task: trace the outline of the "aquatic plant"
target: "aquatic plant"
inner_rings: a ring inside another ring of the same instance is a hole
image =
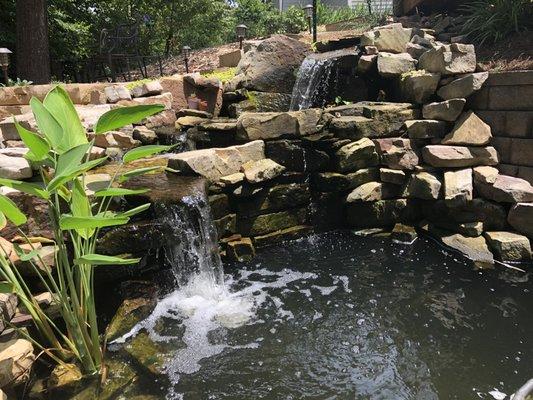
[[[72,102],[65,90],[58,85],[48,93],[43,102],[33,97],[30,103],[40,133],[29,131],[15,121],[16,128],[22,140],[29,149],[25,157],[39,170],[42,183],[32,183],[0,178],[0,184],[40,198],[48,204],[50,222],[54,234],[55,256],[55,270],[46,265],[31,239],[19,228],[20,234],[27,242],[26,246],[13,245],[12,250],[0,245],[0,278],[4,281],[0,286],[1,291],[15,293],[31,316],[41,338],[30,338],[23,330],[19,331],[51,358],[59,363],[74,359],[78,361],[85,373],[96,374],[103,370],[103,340],[99,334],[95,304],[94,269],[100,265],[116,265],[135,264],[140,260],[100,255],[96,253],[97,236],[102,228],[126,224],[131,217],[148,209],[149,203],[124,212],[109,211],[113,198],[142,193],[147,190],[133,190],[117,187],[116,182],[122,182],[132,177],[144,174],[160,167],[148,167],[136,169],[120,174],[121,168],[131,162],[169,149],[169,146],[150,145],[136,148],[125,153],[113,177],[105,189],[97,191],[92,195],[88,194],[85,185],[86,172],[103,163],[107,157],[92,160],[90,156],[94,141],[89,141]],[[102,115],[94,127],[94,134],[99,135],[139,121],[164,109],[163,105],[140,105],[114,109]],[[59,306],[62,321],[59,325],[44,311],[32,295],[29,284],[13,264],[11,254],[30,264],[35,275]],[[9,197],[0,194],[0,227],[5,227],[8,221],[19,227],[27,222],[27,218]]]

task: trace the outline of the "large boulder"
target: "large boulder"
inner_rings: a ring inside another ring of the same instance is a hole
[[[238,65],[236,75],[227,85],[230,91],[241,88],[266,92],[285,93],[291,93],[296,79],[296,74],[303,61],[310,50],[309,45],[302,42],[283,35],[275,35],[263,41],[255,48],[245,53]]]
[[[454,122],[459,116],[463,110],[467,100],[460,98],[440,102],[436,102],[424,105],[423,110],[423,117],[426,119],[442,120],[443,121]]]
[[[489,268],[493,266],[494,262],[494,258],[488,247],[486,242],[483,236],[473,237],[467,237],[460,234],[445,234],[443,235],[439,235],[443,243],[447,246],[458,251],[471,260],[480,268]]]
[[[492,137],[490,126],[481,120],[472,110],[463,114],[457,121],[452,131],[442,140],[441,144],[476,146],[483,146],[488,144]]]
[[[403,53],[397,54],[391,53],[381,52],[378,54],[377,63],[378,71],[380,75],[386,78],[393,78],[398,77],[403,74],[416,69],[417,61],[411,57],[408,53]]]
[[[379,161],[379,157],[376,151],[376,148],[373,142],[367,138],[363,138],[358,141],[348,144],[342,147],[337,151],[336,156],[337,165],[340,172],[347,172],[371,166],[377,165]]]
[[[444,45],[438,46],[422,54],[419,60],[419,68],[435,73],[439,73],[445,76],[457,74],[471,73],[476,70],[476,57],[474,45],[454,43],[449,45]]]
[[[490,200],[501,202],[515,203],[522,202],[533,202],[533,188],[528,181],[515,177],[503,175],[498,175],[496,178],[494,183],[490,184],[484,183],[477,181],[475,188],[479,195]]]
[[[419,164],[419,158],[417,153],[413,148],[411,140],[400,138],[387,138],[383,139],[375,139],[374,142],[377,148],[383,164],[393,169],[400,169],[413,170]]]
[[[180,170],[185,173],[191,173],[203,176],[213,181],[217,181],[222,177],[240,172],[243,165],[250,161],[257,161],[265,158],[263,141],[253,141],[243,145],[233,146],[222,148],[215,148],[191,151],[182,153],[165,155],[161,157],[168,158],[168,167]]]
[[[456,98],[466,98],[480,89],[488,78],[488,72],[482,72],[478,73],[474,73],[463,76],[440,88],[437,93],[443,100],[448,100]]]
[[[317,125],[322,115],[322,111],[318,109],[309,109],[305,110],[277,113],[246,113],[239,117],[237,124],[237,139],[248,141],[255,140],[265,140],[276,139],[282,137],[296,137],[305,136],[316,133],[318,129]]]
[[[440,80],[440,74],[430,73],[423,70],[416,71],[412,71],[401,75],[400,80],[400,87],[402,98],[405,101],[422,104],[427,102],[434,94]]]
[[[404,28],[400,22],[388,25],[379,27],[365,33],[361,37],[361,46],[375,46],[379,51],[395,53],[400,53],[405,52],[407,43],[410,41],[412,34],[412,28]]]
[[[518,203],[513,206],[510,210],[508,216],[508,221],[511,226],[519,232],[524,234],[533,240],[533,223],[530,221],[533,221],[533,203]]]
[[[422,154],[424,161],[434,167],[448,167],[453,168],[474,166],[487,165],[489,166],[498,164],[498,156],[495,148],[490,146],[488,147],[468,147],[458,146],[436,145],[432,145],[422,148]]]
[[[237,118],[245,112],[282,112],[289,111],[292,95],[285,93],[281,93],[250,91],[245,91],[246,99],[229,105],[228,110],[229,117]]]

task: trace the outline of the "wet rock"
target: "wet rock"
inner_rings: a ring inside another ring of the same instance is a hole
[[[402,169],[413,170],[419,164],[419,158],[412,146],[411,140],[399,138],[388,138],[386,139],[375,139],[374,142],[378,150],[379,156],[380,154],[382,164],[386,165],[390,168],[395,169]]]
[[[503,175],[498,175],[494,183],[492,184],[488,184],[477,182],[475,188],[479,195],[490,200],[501,202],[517,203],[522,202],[528,202],[533,201],[533,186],[527,181],[519,178]]]
[[[309,204],[310,198],[311,197],[308,184],[302,183],[288,183],[274,186],[268,189],[262,191],[257,195],[247,199],[241,199],[237,205],[237,209],[240,216],[248,217],[257,215],[262,213],[278,211],[285,209],[303,206]]]
[[[436,92],[442,99],[447,100],[458,98],[467,98],[475,92],[481,89],[483,85],[488,78],[488,72],[482,72],[465,75],[442,87]]]
[[[403,74],[416,69],[417,61],[411,57],[408,53],[393,54],[393,53],[380,52],[378,55],[377,62],[378,73],[383,77],[388,78],[393,78],[398,77]]]
[[[435,145],[430,146],[427,146],[422,149],[422,154],[424,161],[434,167],[452,167],[450,168],[486,165],[498,165],[498,158],[496,150],[492,147],[467,147],[457,146]]]
[[[346,220],[349,226],[353,228],[374,228],[391,226],[398,222],[409,218],[410,208],[406,199],[398,199],[394,200],[384,200],[373,202],[355,202],[346,204]]]
[[[251,183],[258,183],[266,181],[273,179],[278,176],[285,171],[285,168],[274,161],[269,159],[261,159],[263,160],[250,161],[242,165],[241,170],[244,174],[247,181]]]
[[[400,170],[384,168],[380,168],[380,178],[382,182],[392,183],[393,184],[397,185],[401,185],[405,182],[406,178],[406,175],[404,171]]]
[[[505,262],[516,262],[529,261],[531,258],[531,247],[529,239],[527,237],[515,233],[498,231],[485,232],[485,236],[490,247],[498,259]]]
[[[374,69],[376,65],[378,56],[376,54],[372,55],[362,55],[359,59],[357,67],[357,73],[360,75],[368,73]]]
[[[156,143],[158,139],[157,135],[154,130],[149,129],[144,126],[137,126],[133,131],[133,139],[139,141],[144,145],[147,145]]]
[[[77,365],[70,363],[57,365],[53,370],[48,380],[48,390],[52,390],[57,389],[61,387],[74,385],[81,380],[83,376],[82,373]]]
[[[188,116],[201,118],[206,119],[211,119],[213,118],[213,114],[209,112],[200,110],[188,109],[181,109],[176,112],[176,116],[178,119],[182,117]]]
[[[423,120],[413,120],[405,122],[405,127],[408,133],[410,139],[421,139],[440,138],[444,137],[448,130],[448,124],[444,121],[433,120],[429,119]]]
[[[368,182],[356,188],[350,193],[346,199],[347,203],[358,202],[371,202],[381,200],[389,199],[397,196],[400,189],[395,185],[390,184],[386,183],[376,182]]]
[[[400,87],[402,99],[409,102],[424,104],[434,95],[440,80],[440,74],[429,73],[422,70],[412,71],[401,75],[400,80]]]
[[[230,185],[228,186],[236,185],[240,183],[244,180],[245,176],[242,172],[238,172],[233,174],[221,177],[219,180],[219,182],[225,185]]]
[[[334,172],[325,172],[314,175],[313,182],[313,188],[321,192],[332,192],[343,191],[348,189],[348,180],[346,175]]]
[[[107,103],[116,103],[122,100],[126,100],[128,101],[132,99],[130,91],[125,87],[121,85],[112,85],[114,86],[109,86],[104,89],[104,92],[107,98]]]
[[[187,173],[194,173],[205,177],[213,181],[217,181],[222,177],[240,172],[242,166],[249,161],[257,161],[265,158],[263,141],[254,141],[243,145],[233,146],[222,148],[215,148],[192,151],[181,153],[164,155],[168,160],[168,167]]]
[[[269,141],[265,143],[265,152],[266,156],[287,168],[288,170],[302,172],[319,170],[325,167],[329,161],[329,156],[324,152],[317,150],[303,147],[302,141],[298,140],[277,140],[275,141]]]
[[[322,110],[317,109],[310,109],[306,110],[280,113],[246,113],[239,117],[237,125],[237,138],[247,141],[260,139],[265,140],[269,140],[284,137],[299,137],[313,134],[317,132],[317,125],[321,117]]]
[[[274,35],[269,38],[260,42],[256,48],[245,53],[238,65],[236,75],[226,86],[226,91],[232,91],[242,88],[264,92],[285,93],[290,94],[295,83],[297,72],[304,59],[310,50],[309,45],[295,39],[282,35]]]
[[[255,256],[255,249],[251,239],[249,238],[243,238],[227,243],[226,252],[228,259],[240,262],[244,262],[251,261]]]
[[[358,169],[377,165],[379,161],[379,157],[376,151],[376,147],[370,139],[364,138],[346,145],[340,148],[336,153],[336,161],[340,172],[347,172],[354,171]]]
[[[304,225],[306,220],[307,211],[304,207],[300,209],[296,209],[261,215],[252,218],[240,219],[238,222],[238,229],[242,234],[254,236],[262,235],[300,225]]]
[[[461,169],[463,170],[447,171],[444,174],[444,197],[447,202],[452,203],[464,203],[469,200],[473,199],[472,169]]]
[[[405,225],[400,223],[396,223],[391,233],[391,239],[397,242],[403,243],[407,243],[412,244],[418,237],[416,230],[413,226]]]
[[[473,168],[473,173],[474,181],[486,184],[494,184],[499,174],[498,169],[488,166],[481,166]]]
[[[484,123],[474,112],[470,111],[463,114],[457,121],[452,131],[442,140],[441,144],[476,146],[482,146],[488,144],[492,138],[490,126]]]
[[[240,102],[233,103],[228,106],[228,113],[230,117],[237,118],[246,112],[285,112],[290,111],[291,95],[287,93],[272,93],[253,91],[246,91],[246,98]]]
[[[227,194],[215,194],[208,197],[211,213],[213,219],[217,219],[223,217],[229,213],[229,200]]]
[[[256,236],[252,239],[256,248],[268,246],[279,243],[284,243],[290,240],[293,240],[304,236],[312,232],[312,227],[306,225],[296,226],[281,230],[270,233],[265,235]]]
[[[438,236],[442,242],[447,246],[462,253],[466,257],[473,261],[478,268],[491,268],[494,264],[494,258],[488,247],[484,237],[483,236],[473,237],[466,237],[460,234],[442,234]]]
[[[237,218],[236,214],[229,214],[214,221],[215,226],[217,231],[217,235],[218,239],[229,236],[237,232]]]
[[[375,46],[378,50],[382,52],[401,53],[405,51],[406,45],[411,40],[412,28],[403,28],[402,23],[395,23],[375,28],[372,30],[364,33],[361,37],[361,46]]]
[[[430,173],[426,172],[422,172],[411,175],[407,187],[407,197],[412,198],[416,198],[424,200],[434,200],[438,199],[440,194],[440,190],[442,185],[439,179],[434,175]]]
[[[19,157],[12,157],[0,154],[0,178],[15,179],[17,180],[30,178],[33,176],[33,172],[29,163],[25,158]]]
[[[354,172],[346,174],[347,184],[347,189],[352,189],[361,185],[368,182],[375,181],[379,180],[380,173],[378,168],[363,168],[365,169],[360,169]]]
[[[507,220],[511,226],[519,232],[527,236],[531,239],[533,239],[533,224],[530,222],[533,221],[533,203],[519,203],[512,206],[509,212]]]
[[[159,95],[164,91],[159,81],[149,81],[151,82],[146,82],[136,86],[132,90],[131,88],[131,93],[133,97],[143,97]]]
[[[423,117],[426,119],[432,119],[453,122],[458,118],[462,111],[467,100],[460,98],[456,98],[458,99],[453,99],[442,102],[437,102],[428,104],[423,107]]]
[[[30,341],[23,339],[14,339],[0,342],[0,387],[17,384],[25,381],[28,379],[32,364],[35,360],[35,356],[33,352],[33,346]]]
[[[419,61],[419,68],[435,73],[439,73],[445,76],[457,74],[471,73],[476,70],[476,57],[474,45],[468,45],[455,43],[450,45],[444,45],[438,46],[422,54]]]

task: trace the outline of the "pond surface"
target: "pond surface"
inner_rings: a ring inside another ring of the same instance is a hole
[[[411,246],[393,243],[387,238],[357,236],[351,232],[341,231],[313,236],[261,251],[252,263],[226,265],[228,291],[199,279],[161,300],[153,315],[112,346],[111,358],[120,358],[134,347],[158,353],[140,356],[136,359],[156,358],[149,367],[137,368],[136,384],[130,384],[115,398],[131,398],[135,395],[150,395],[149,399],[460,399],[503,399],[533,376],[533,309],[531,272],[526,274],[507,269],[479,272],[461,258],[424,239],[419,239]]]

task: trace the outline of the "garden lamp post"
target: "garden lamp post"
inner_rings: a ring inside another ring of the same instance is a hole
[[[3,70],[4,78],[6,86],[10,85],[9,84],[8,72],[9,60],[9,55],[13,53],[9,49],[5,48],[0,48],[0,66]]]
[[[308,22],[308,25],[309,33],[312,34],[312,27],[313,9],[313,5],[309,4],[304,7],[303,8],[304,11]]]
[[[246,36],[246,33],[248,28],[246,25],[242,24],[241,24],[236,27],[236,31],[237,37],[239,41],[239,49],[243,50],[243,41]]]
[[[184,59],[184,61],[187,75],[189,72],[189,60],[191,48],[189,46],[185,46],[182,48]]]
[[[313,6],[312,11],[313,33],[313,43],[316,43],[317,41],[317,0],[313,0],[312,5]]]

